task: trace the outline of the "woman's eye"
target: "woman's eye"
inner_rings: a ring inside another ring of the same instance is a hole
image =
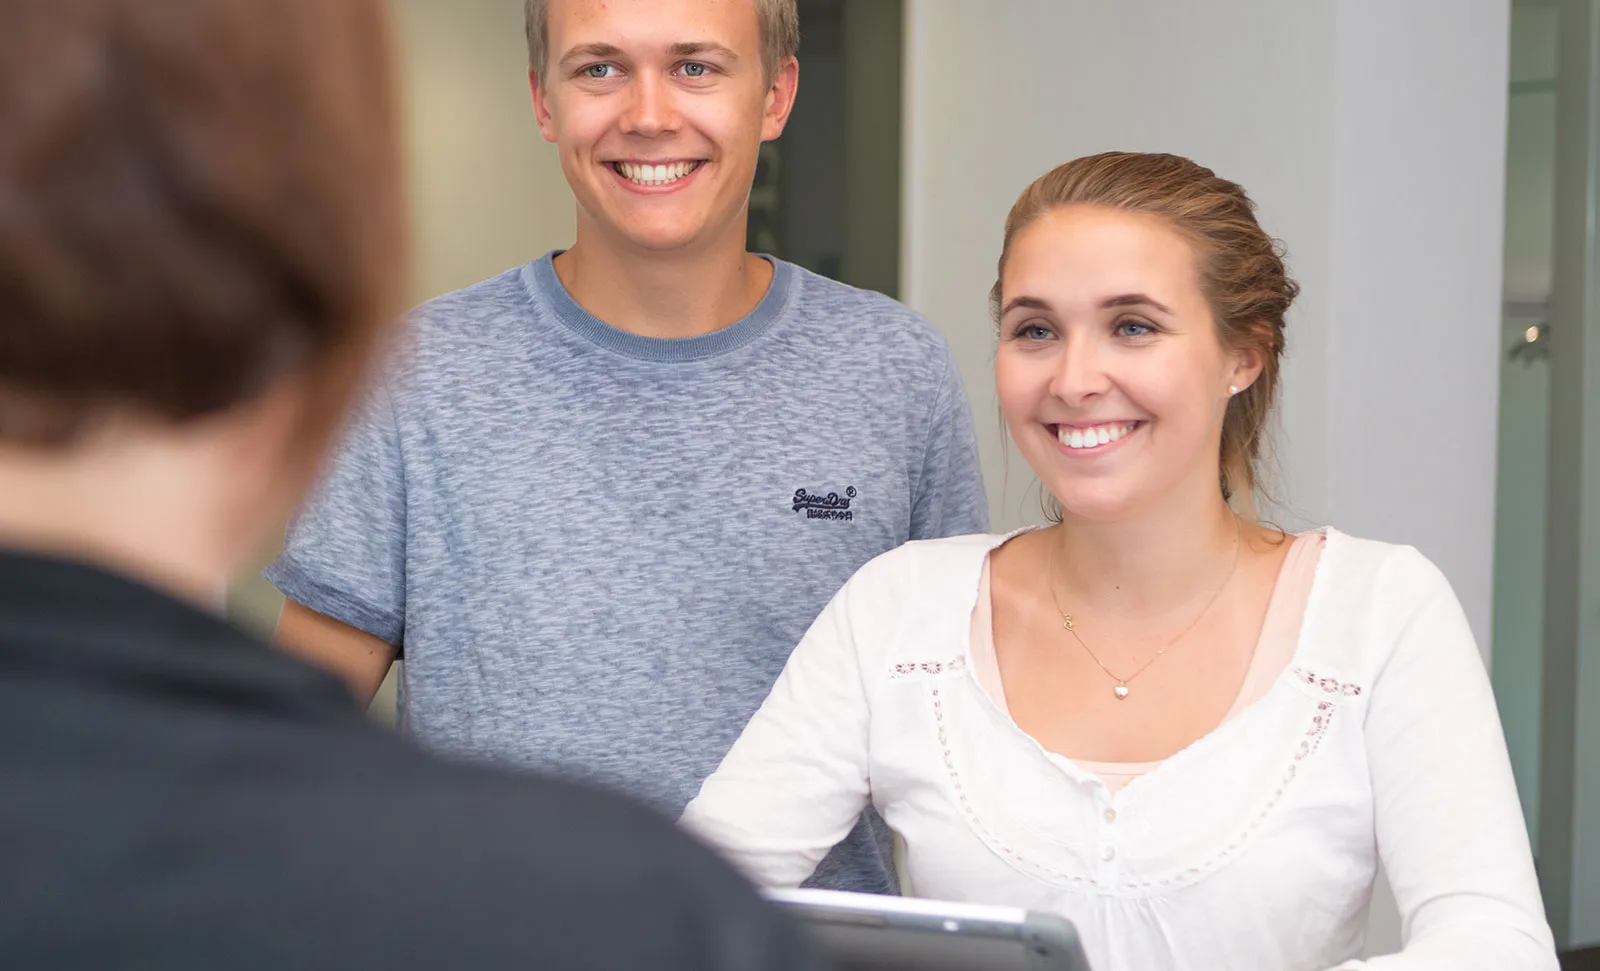
[[[1116,332],[1119,336],[1130,337],[1141,337],[1150,335],[1155,333],[1155,328],[1147,322],[1135,319],[1126,319],[1118,322],[1116,326]]]
[[[1025,340],[1048,340],[1053,336],[1053,332],[1043,324],[1035,323],[1025,323],[1015,328],[1014,337]]]

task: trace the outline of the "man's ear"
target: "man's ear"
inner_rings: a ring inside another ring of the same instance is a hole
[[[548,102],[547,90],[536,68],[529,68],[529,87],[537,123],[542,137],[548,142],[556,142],[555,126]]]
[[[761,137],[763,141],[774,141],[783,133],[793,108],[798,86],[799,63],[796,57],[784,57],[774,75],[772,83],[766,96]]]

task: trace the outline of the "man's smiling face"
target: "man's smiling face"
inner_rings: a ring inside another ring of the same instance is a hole
[[[761,143],[781,135],[792,103],[798,69],[792,58],[784,61],[770,80],[763,65],[761,31],[755,0],[552,0],[548,10],[545,78],[533,77],[535,105],[542,134],[558,146],[563,170],[579,204],[580,219],[610,238],[644,251],[686,249],[742,224]]]

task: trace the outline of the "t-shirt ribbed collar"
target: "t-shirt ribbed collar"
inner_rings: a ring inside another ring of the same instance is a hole
[[[765,295],[749,314],[730,325],[707,334],[686,338],[656,338],[637,335],[617,328],[595,317],[574,301],[554,269],[553,259],[563,251],[556,250],[523,268],[522,277],[533,298],[542,303],[563,326],[596,345],[635,359],[666,363],[690,362],[717,357],[747,345],[769,331],[787,311],[796,282],[795,267],[783,261],[765,257],[774,266],[773,278]]]

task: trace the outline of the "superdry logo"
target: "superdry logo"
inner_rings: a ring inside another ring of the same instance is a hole
[[[850,508],[858,493],[856,487],[847,487],[842,497],[839,493],[831,492],[824,496],[809,493],[804,487],[795,491],[792,502],[792,508],[794,512],[804,511],[807,519],[843,521],[853,521],[854,513]]]

